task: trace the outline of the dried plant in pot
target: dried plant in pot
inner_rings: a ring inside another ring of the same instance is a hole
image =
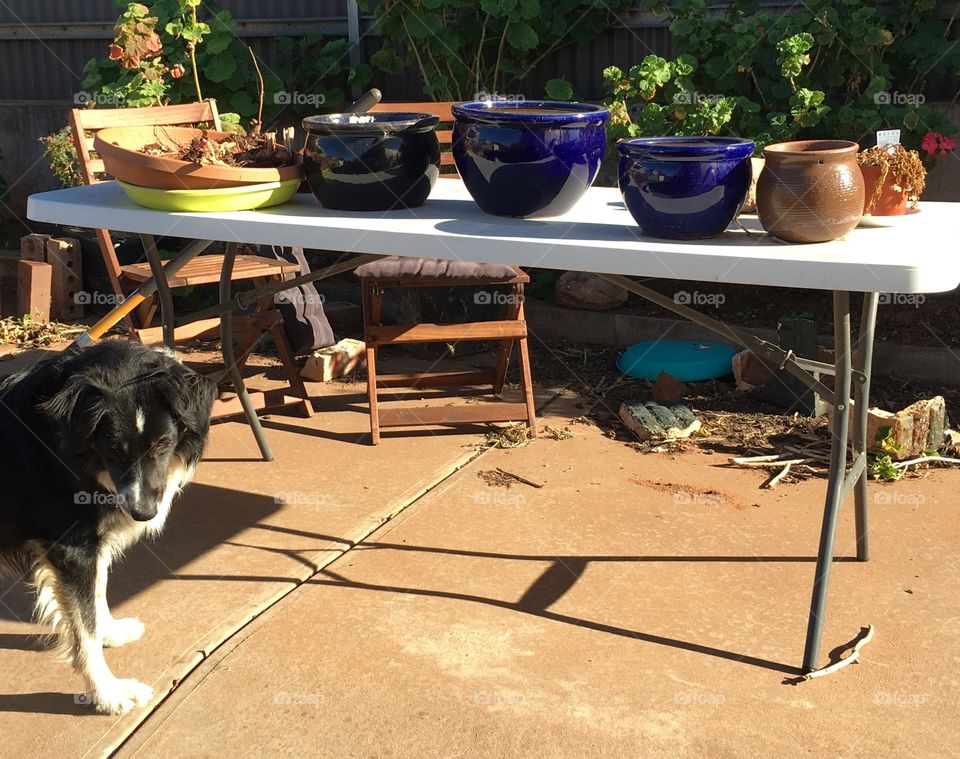
[[[925,186],[926,170],[917,151],[907,150],[900,144],[885,146],[876,146],[858,153],[857,160],[864,178],[865,194],[864,215],[891,216],[906,214],[908,205],[915,209]]]

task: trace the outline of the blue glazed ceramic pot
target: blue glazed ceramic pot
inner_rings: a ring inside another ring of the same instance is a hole
[[[325,208],[353,211],[376,211],[417,207],[425,202],[439,174],[440,151],[435,129],[439,117],[421,113],[378,112],[367,114],[334,114],[309,117],[302,122],[308,136],[304,152],[304,172],[312,191]]]
[[[469,192],[483,211],[495,215],[517,217],[543,217],[560,215],[572,208],[596,178],[605,151],[606,141],[604,123],[610,118],[606,108],[585,104],[544,101],[462,102],[452,107],[455,118],[452,150],[457,168]]]
[[[750,185],[752,174],[751,157],[755,148],[754,142],[740,138],[724,137],[659,137],[631,139],[619,142],[619,185],[625,204],[645,235],[670,239],[700,239],[720,235],[740,211]]]

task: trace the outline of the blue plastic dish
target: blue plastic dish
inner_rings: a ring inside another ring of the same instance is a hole
[[[697,239],[714,237],[722,233],[740,211],[749,188],[752,175],[751,157],[756,143],[746,139],[727,137],[658,137],[624,140],[617,144],[620,155],[618,181],[625,204],[645,235],[670,239]]]
[[[596,179],[605,151],[606,141],[604,124],[609,118],[609,111],[602,107],[586,104],[545,101],[479,101],[453,105],[455,120],[452,138],[452,151],[457,168],[466,187],[481,209],[488,214],[515,217],[540,217],[560,215],[571,209]]]
[[[626,350],[617,361],[618,370],[629,376],[654,382],[662,371],[683,382],[694,382],[720,378],[732,374],[732,358],[738,351],[728,345],[680,340],[662,340],[637,343]]]

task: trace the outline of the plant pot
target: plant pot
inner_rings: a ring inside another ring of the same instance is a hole
[[[864,180],[856,161],[857,143],[837,140],[811,140],[773,144],[764,149],[765,167],[757,181],[757,211],[761,224],[768,233],[784,241],[794,243],[819,243],[842,237],[858,225],[864,206]]]
[[[751,157],[752,176],[750,185],[743,205],[739,214],[751,214],[756,213],[756,188],[759,177],[763,169],[765,163],[763,158]]]
[[[203,165],[165,156],[154,156],[140,152],[144,146],[158,143],[174,151],[200,135],[218,141],[229,137],[227,133],[186,127],[154,126],[104,128],[94,136],[94,149],[103,159],[106,172],[119,180],[141,187],[170,190],[190,190],[213,189],[287,181],[301,177],[301,167],[297,165],[270,168]]]
[[[881,187],[878,196],[874,199],[881,176],[881,166],[860,165],[860,169],[864,178],[865,190],[864,214],[875,216],[887,216],[902,215],[906,213],[908,200],[908,191],[894,189],[893,174],[892,170],[888,170]]]
[[[435,128],[440,118],[422,113],[379,112],[367,114],[336,114],[309,117],[302,122],[308,136],[304,150],[304,170],[311,189],[321,204],[326,208],[351,211],[378,211],[418,207],[425,202],[439,176],[440,166],[440,150]]]
[[[626,206],[645,235],[669,239],[698,239],[714,237],[721,234],[740,211],[750,185],[752,173],[751,157],[756,145],[750,140],[727,137],[656,137],[624,140],[617,144],[620,156],[618,184]]]
[[[608,109],[592,105],[545,101],[483,101],[454,104],[453,111],[456,121],[453,129],[452,150],[457,168],[469,193],[484,212],[494,215],[516,217],[549,217],[565,213],[578,201],[595,180],[605,152],[606,142],[604,123],[610,118]]]

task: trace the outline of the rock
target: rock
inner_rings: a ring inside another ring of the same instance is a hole
[[[364,341],[347,338],[340,341],[332,346],[314,351],[312,355],[308,357],[300,375],[307,380],[322,382],[328,382],[334,379],[346,376],[358,367],[365,364],[365,345]]]
[[[744,350],[734,356],[732,360],[732,366],[737,388],[742,391],[748,391],[764,385],[772,379],[773,375],[769,368],[750,350]]]
[[[556,302],[563,307],[599,311],[609,310],[623,305],[628,299],[627,291],[593,273],[569,271],[561,275],[555,285]]]
[[[937,451],[944,444],[946,415],[945,400],[941,395],[928,399],[919,401],[898,412],[890,412],[875,407],[868,410],[867,447],[870,452],[889,453],[892,459],[900,461],[920,456],[926,451]],[[880,442],[889,436],[893,446],[899,450],[884,450]]]
[[[668,373],[661,371],[658,376],[652,388],[652,396],[655,401],[662,403],[672,403],[681,400],[687,392],[687,386]]]
[[[701,428],[701,423],[686,406],[679,404],[661,404],[654,401],[634,401],[622,403],[619,412],[620,421],[642,440],[659,439],[671,440],[689,437]]]

